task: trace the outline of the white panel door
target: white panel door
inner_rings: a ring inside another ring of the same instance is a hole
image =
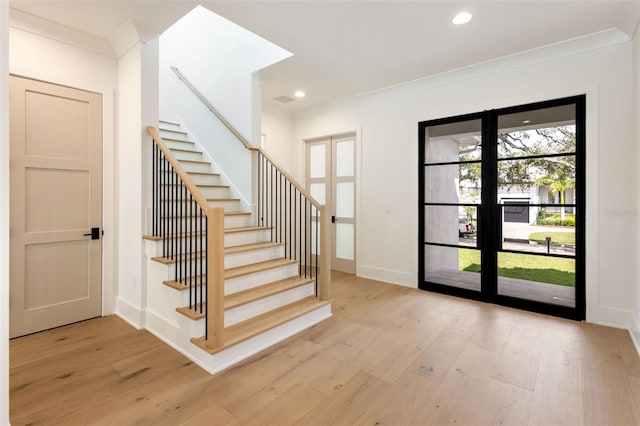
[[[11,76],[11,110],[10,147],[11,151],[10,282],[10,335],[15,337],[94,317],[101,315],[101,239],[92,239],[91,228],[101,228],[102,216],[102,102],[101,95],[23,78]]]

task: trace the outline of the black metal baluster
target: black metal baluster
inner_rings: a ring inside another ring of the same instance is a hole
[[[169,217],[168,219],[168,211],[166,203],[164,202],[164,198],[166,198],[166,194],[167,170],[168,168],[166,159],[163,154],[162,158],[163,178],[161,204],[165,218],[163,225],[163,257],[166,257],[168,253],[168,249],[167,246],[168,242],[166,237],[167,233]]]
[[[257,193],[258,191],[257,197],[258,195],[257,206],[257,226],[261,226],[261,190],[260,192],[261,184],[261,154],[262,153],[258,152],[257,157],[257,163],[258,170],[257,172],[258,176]]]
[[[279,203],[280,213],[280,242],[284,241],[283,240],[283,226],[284,206],[282,197],[281,195],[280,205]],[[283,176],[281,172],[280,177],[280,186],[281,194],[283,191]]]
[[[183,221],[183,209],[184,211],[183,205],[185,198],[186,187],[183,182],[180,188],[180,193],[178,203],[178,231],[180,235],[184,235],[185,233],[183,230],[184,226]],[[180,247],[180,251],[178,257],[179,261],[176,266],[178,270],[178,277],[177,282],[182,283],[183,277],[183,273],[184,251],[184,240]]]
[[[208,256],[205,262],[205,267],[206,269],[203,276],[204,281],[202,284],[205,288],[208,295],[208,270],[209,272]],[[208,318],[209,305],[208,302],[206,306],[205,321],[205,340],[208,339],[208,322],[207,318]],[[205,241],[209,242],[208,241],[208,218],[205,218]]]
[[[274,176],[275,168],[273,164],[271,164],[271,194],[270,199],[271,209],[271,218],[270,216],[271,222],[270,224],[271,228],[271,241],[275,241],[274,240],[273,236],[275,223],[274,216],[275,209],[274,196],[274,187],[275,181]]]
[[[191,277],[191,263],[190,261],[191,251],[187,249],[187,241],[185,241],[185,269],[186,279],[189,285],[189,308],[193,310],[194,303],[198,302],[193,300],[195,296],[193,289],[193,285]],[[185,205],[186,223],[186,235],[190,236],[192,228],[191,216],[190,212],[191,208],[191,201],[192,195],[189,191],[189,204]],[[190,250],[190,244],[189,247]]]
[[[302,195],[303,194],[299,193],[299,207],[300,205],[299,220],[300,233],[299,242],[299,264],[300,276],[302,276],[302,234],[302,228],[303,224],[302,217]]]
[[[203,256],[206,255],[206,252],[203,239],[202,238],[203,233],[202,222],[202,208],[199,208],[199,230],[200,238],[199,236],[200,242],[200,299],[201,301],[200,312],[202,315],[203,309],[202,305],[203,303],[203,281],[204,277],[203,264]]]
[[[157,214],[156,205],[156,198],[155,200],[156,194],[156,147],[155,140],[153,140],[152,153],[152,206],[153,210],[152,214],[153,216],[152,231],[152,235],[155,236],[156,234],[156,212]]]
[[[316,291],[316,298],[318,295],[318,258],[319,260],[318,244],[320,237],[318,233],[319,227],[319,211],[317,207],[315,207],[316,216],[315,214],[316,220],[315,227],[316,237],[315,241],[316,245],[316,252],[315,250],[316,256],[315,260],[316,276],[316,283],[315,287]]]
[[[304,255],[305,267],[305,279],[307,276],[307,271],[308,267],[307,256],[308,256],[307,249],[307,242],[308,238],[307,227],[307,200],[305,196],[304,203],[304,227],[305,233],[304,231],[305,241]]]
[[[289,183],[289,209],[288,213],[289,221],[289,258],[291,258],[292,242],[292,233],[293,225],[291,220],[292,218],[292,207],[291,203],[292,195],[292,185],[290,181]]]
[[[194,273],[194,254],[193,243],[194,225],[193,196],[190,192],[189,212],[190,220],[190,230],[188,242],[189,242],[189,260],[190,274],[189,272],[190,279],[194,293],[194,305],[193,310],[197,305],[198,301],[197,294],[197,284],[195,280]]]

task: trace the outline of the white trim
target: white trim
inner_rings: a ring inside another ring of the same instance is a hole
[[[295,110],[293,114],[294,120],[350,107],[387,100],[394,97],[410,95],[418,92],[498,73],[508,70],[527,66],[532,64],[551,61],[563,57],[582,53],[630,41],[629,36],[620,30],[613,28],[595,33],[543,46],[460,68],[451,70],[410,81],[341,99],[331,102],[324,106]],[[486,108],[494,108],[489,104]]]
[[[103,188],[102,227],[104,231],[102,258],[102,315],[108,315],[115,312],[116,284],[116,272],[117,228],[116,219],[117,191],[115,177],[116,145],[115,134],[115,118],[114,113],[115,109],[114,96],[115,88],[100,85],[80,84],[76,81],[61,75],[49,73],[46,69],[33,70],[22,66],[10,65],[11,75],[15,75],[101,94],[103,105],[102,121],[103,131],[102,137],[103,151]]]
[[[416,283],[415,275],[409,272],[392,270],[368,265],[361,265],[358,272],[358,276],[369,279],[390,283],[412,288],[417,288]]]
[[[10,7],[10,26],[30,33],[75,47],[105,56],[114,57],[114,50],[108,41],[90,34],[57,23]]]
[[[131,325],[135,328],[139,330],[145,328],[145,311],[140,308],[135,306],[131,304],[127,301],[119,297],[118,296],[116,303],[116,309],[115,314]]]
[[[631,322],[629,332],[632,341],[639,356],[640,356],[640,319],[632,311],[631,316]]]

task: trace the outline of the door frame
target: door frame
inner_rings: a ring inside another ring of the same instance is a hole
[[[13,66],[9,75],[99,94],[102,96],[102,225],[103,233],[100,240],[102,245],[102,304],[101,315],[104,316],[116,313],[117,299],[117,272],[116,265],[118,240],[116,231],[117,203],[116,160],[117,156],[115,134],[115,98],[114,94],[115,87],[106,86],[88,81],[79,82],[71,76],[61,76],[55,73],[48,73],[46,69],[35,70],[25,67]]]
[[[452,295],[555,316],[583,321],[586,317],[586,190],[587,183],[586,174],[586,128],[586,94],[537,102],[420,122],[418,128],[419,155],[418,234],[418,287],[423,290]],[[575,287],[576,308],[543,303],[499,294],[497,264],[501,235],[501,208],[497,204],[497,158],[498,116],[571,104],[576,104],[576,183],[576,214],[581,220],[576,222]],[[478,247],[480,251],[482,268],[481,283],[481,292],[425,281],[425,219],[424,215],[425,197],[425,174],[426,128],[436,125],[448,124],[478,119],[482,119],[482,132],[483,150],[481,168],[483,183],[489,183],[482,192],[478,228],[494,230],[494,238],[489,237],[487,232],[478,234]],[[486,280],[488,276],[495,277],[495,280]]]
[[[325,204],[331,208],[331,215],[335,214],[333,187],[336,182],[332,180],[335,169],[335,156],[334,149],[335,141],[347,138],[353,138],[354,144],[354,217],[355,224],[354,229],[355,234],[354,241],[354,275],[358,275],[359,266],[358,255],[362,233],[360,232],[359,213],[361,210],[361,180],[360,172],[361,168],[360,143],[360,133],[354,130],[349,131],[339,132],[316,137],[303,138],[303,150],[302,154],[304,167],[305,185],[305,189],[309,191],[310,180],[309,173],[310,172],[309,163],[308,146],[320,143],[327,143],[329,150],[326,154],[325,171],[328,181],[328,187],[325,193]],[[332,260],[332,270],[333,264],[335,241],[335,226],[332,226],[331,234]]]

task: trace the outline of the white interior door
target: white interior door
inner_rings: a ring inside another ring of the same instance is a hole
[[[332,269],[350,273],[356,273],[355,261],[356,257],[355,243],[356,235],[355,194],[355,134],[345,136],[333,137],[309,141],[306,144],[306,175],[307,189],[318,202],[329,205],[332,216]]]
[[[15,337],[94,317],[101,315],[101,248],[100,231],[102,224],[102,95],[13,76],[10,81],[11,203],[10,226],[10,336]]]

